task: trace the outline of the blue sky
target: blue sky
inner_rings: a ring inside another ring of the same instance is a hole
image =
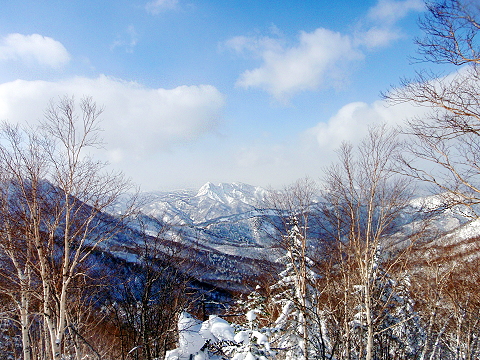
[[[356,142],[364,135],[369,125],[378,122],[398,124],[408,115],[417,111],[408,107],[386,107],[379,95],[402,77],[412,76],[415,68],[408,57],[415,55],[414,37],[420,35],[416,22],[424,8],[421,0],[329,1],[230,1],[205,0],[27,1],[3,2],[0,17],[0,119],[24,123],[38,121],[50,99],[65,95],[77,97],[90,96],[106,109],[102,116],[106,148],[95,155],[109,161],[112,167],[123,171],[145,190],[164,190],[187,187],[197,188],[207,181],[218,182],[239,181],[261,186],[281,187],[301,177],[321,178],[323,168],[335,159],[334,150],[343,140]]]

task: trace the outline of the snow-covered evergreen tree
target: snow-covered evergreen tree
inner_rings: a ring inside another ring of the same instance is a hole
[[[245,313],[253,309],[257,315],[265,316],[269,314],[266,313],[266,304],[267,298],[260,293],[261,288],[258,284],[255,289],[247,295],[247,297],[245,300],[241,299],[237,301],[237,306]]]
[[[189,314],[185,312],[180,315],[178,322],[178,342],[179,346],[175,349],[167,352],[164,360],[219,360],[223,359],[240,360],[266,360],[274,357],[275,352],[271,351],[269,342],[270,330],[267,328],[259,329],[256,319],[256,310],[251,310],[246,313],[247,324],[243,325],[231,325],[225,320],[217,316],[213,315],[207,320],[202,322],[194,318]]]
[[[232,360],[266,360],[273,357],[275,354],[270,348],[269,338],[271,334],[271,329],[267,328],[259,328],[257,321],[257,313],[261,312],[261,310],[251,309],[246,314],[247,323],[243,326],[237,326],[237,332],[234,339],[237,344],[233,349],[231,349]]]
[[[317,310],[315,284],[317,276],[313,270],[314,262],[309,258],[306,231],[306,225],[301,225],[296,217],[292,216],[288,224],[289,228],[287,234],[283,237],[286,253],[279,260],[286,268],[281,272],[279,281],[272,286],[272,290],[279,292],[274,296],[274,301],[281,306],[281,312],[274,325],[278,332],[273,338],[276,347],[284,350],[285,359],[307,360],[320,351],[324,352],[328,342],[326,338],[325,328],[322,324],[322,318]]]

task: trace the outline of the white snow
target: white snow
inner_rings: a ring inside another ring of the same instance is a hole
[[[215,315],[211,315],[209,319],[203,323],[202,328],[200,332],[204,338],[208,338],[215,342],[216,341],[223,341],[221,340],[234,341],[234,330],[230,324],[226,321]]]
[[[179,341],[179,347],[168,352],[165,357],[165,360],[190,360],[190,356],[198,360],[208,359],[205,352],[202,349],[209,339],[212,343],[223,341],[234,341],[235,336],[233,327],[226,321],[214,315],[210,316],[208,320],[201,322],[184,311],[180,316],[178,321]]]
[[[253,310],[249,310],[251,311],[248,311],[246,315],[247,319],[249,322],[253,322],[256,318],[256,314],[255,312],[257,311]]]

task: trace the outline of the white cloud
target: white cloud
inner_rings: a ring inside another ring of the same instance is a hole
[[[205,134],[213,131],[221,120],[224,97],[215,87],[209,85],[189,86],[182,86],[172,89],[150,89],[133,82],[127,82],[102,75],[94,79],[79,77],[58,82],[34,81],[25,81],[21,80],[0,84],[0,119],[15,122],[31,122],[41,118],[44,110],[50,100],[67,95],[73,95],[78,99],[86,95],[91,96],[97,104],[105,106],[101,126],[105,130],[103,134],[106,142],[111,161],[132,161],[151,156],[177,143],[192,141]]]
[[[312,90],[325,83],[334,84],[343,79],[346,64],[361,59],[363,55],[353,48],[350,38],[339,33],[320,28],[311,33],[301,32],[299,38],[299,42],[297,46],[287,48],[270,38],[255,39],[241,38],[241,37],[230,40],[227,44],[237,51],[245,49],[259,51],[263,60],[263,65],[255,69],[245,71],[237,81],[237,85],[246,88],[257,87],[265,90],[279,100],[285,100],[294,93],[305,90]]]
[[[368,125],[379,121],[379,114],[373,108],[375,107],[362,102],[353,102],[344,106],[331,118],[325,123],[322,122],[313,128],[307,131],[315,138],[319,147],[331,150],[337,148],[344,141],[352,141],[362,137],[366,134],[366,130]]]
[[[348,34],[343,34],[323,28],[319,28],[312,32],[301,32],[295,45],[287,46],[277,28],[277,37],[260,36],[256,37],[237,36],[226,41],[225,46],[241,54],[249,53],[253,58],[260,58],[262,62],[260,66],[251,70],[244,71],[237,80],[237,85],[246,88],[259,88],[266,91],[276,99],[282,101],[287,100],[296,93],[306,90],[315,90],[321,87],[335,87],[344,83],[351,68],[354,64],[365,57],[366,50],[387,46],[396,40],[403,36],[401,30],[395,27],[396,22],[407,15],[411,11],[421,11],[424,7],[422,0],[406,0],[402,1],[388,0],[379,0],[377,4],[369,10],[368,14],[356,24],[355,31]]]
[[[368,49],[372,49],[376,48],[385,47],[389,45],[396,40],[402,37],[401,31],[397,29],[376,27],[372,27],[364,31],[360,31],[355,34],[355,42],[357,46],[364,46]]]
[[[425,6],[423,0],[406,0],[402,1],[390,0],[379,0],[377,4],[369,10],[367,17],[371,20],[386,24],[393,24],[399,20],[404,17],[411,11],[420,11],[424,10]]]
[[[179,0],[153,0],[155,1],[148,2],[145,7],[147,11],[153,14],[158,14],[163,11],[168,10],[172,10],[176,8],[177,8]]]
[[[428,108],[417,107],[410,103],[405,103],[394,105],[389,105],[385,100],[378,100],[371,104],[360,102],[356,102],[350,103],[344,106],[332,117],[326,122],[321,122],[314,127],[306,131],[303,135],[305,141],[314,143],[323,151],[330,151],[338,148],[342,142],[346,141],[355,144],[367,135],[369,127],[376,124],[386,124],[391,127],[402,126],[405,120],[424,115],[428,110]]]
[[[425,7],[423,0],[406,0],[402,1],[392,0],[379,0],[377,4],[370,9],[364,19],[359,22],[357,32],[354,34],[357,45],[364,46],[368,49],[383,47],[387,46],[396,40],[404,36],[400,28],[396,27],[397,22],[413,11],[423,11]]]
[[[51,38],[37,34],[25,35],[14,33],[3,37],[0,41],[0,60],[20,60],[28,64],[37,63],[41,65],[56,68],[62,67],[70,61],[70,55],[64,46],[59,42]]]

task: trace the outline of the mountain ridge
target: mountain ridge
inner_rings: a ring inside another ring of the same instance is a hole
[[[180,246],[192,249],[198,253],[203,263],[205,279],[214,284],[230,282],[231,287],[237,289],[243,281],[253,274],[262,272],[261,267],[268,266],[274,268],[279,265],[274,262],[282,255],[279,251],[277,226],[282,226],[280,210],[266,206],[271,190],[238,182],[213,184],[208,182],[197,190],[177,190],[170,192],[151,192],[145,194],[145,200],[140,209],[144,228],[152,239],[159,235],[163,237],[173,246]],[[447,208],[431,219],[430,227],[437,230],[439,235],[429,240],[429,244],[441,244],[442,238],[447,239],[450,233],[461,232],[463,237],[480,235],[480,231],[459,211],[455,212]],[[400,220],[399,226],[392,236],[398,246],[402,246],[402,239],[417,226],[418,214],[438,202],[436,195],[428,197],[414,198]],[[162,233],[165,226],[169,229]],[[310,229],[313,235],[316,229]]]

